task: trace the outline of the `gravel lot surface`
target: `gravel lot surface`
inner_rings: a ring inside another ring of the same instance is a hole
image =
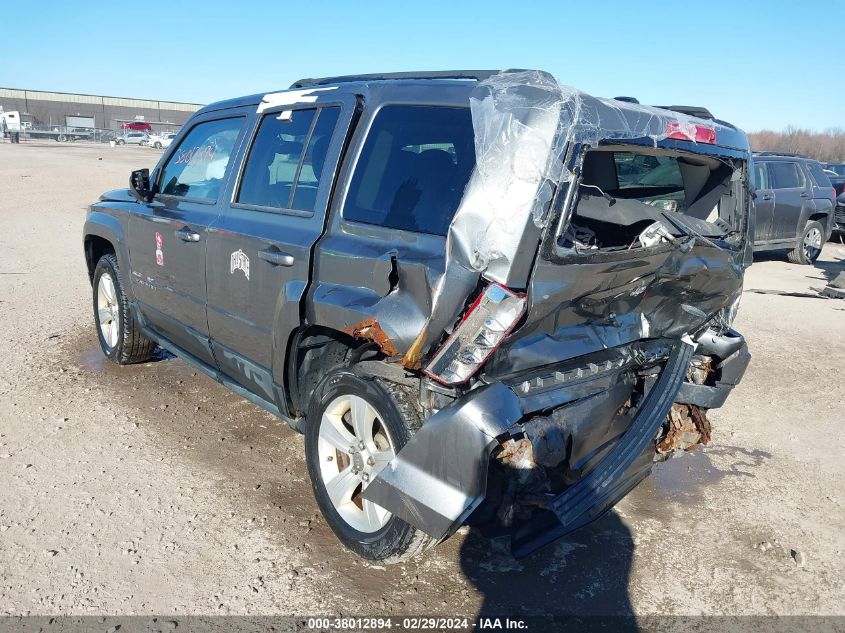
[[[845,268],[843,246],[829,243],[816,267],[793,266],[781,255],[760,256],[749,272],[736,328],[746,334],[754,358],[745,379],[722,409],[711,413],[714,431],[710,448],[668,461],[605,518],[522,562],[512,560],[505,543],[462,532],[413,563],[385,568],[367,565],[343,549],[317,512],[304,466],[302,438],[264,411],[233,394],[178,359],[164,356],[156,362],[123,368],[105,364],[96,341],[81,235],[86,206],[105,190],[125,186],[130,169],[153,165],[160,153],[146,148],[45,144],[0,145],[0,614],[477,614],[481,612],[617,614],[845,614],[845,435],[845,301],[754,293],[753,289],[807,292]]]

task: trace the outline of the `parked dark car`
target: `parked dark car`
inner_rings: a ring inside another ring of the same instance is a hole
[[[147,361],[159,344],[305,434],[305,458],[318,505],[342,543],[364,558],[392,562],[413,556],[468,523],[484,530],[511,532],[513,552],[521,557],[601,516],[649,474],[653,461],[710,440],[706,410],[721,406],[751,359],[743,337],[730,327],[742,294],[743,270],[751,263],[749,147],[745,133],[725,122],[579,93],[539,71],[456,71],[300,80],[288,90],[206,105],[185,125],[152,172],[133,171],[129,188],[108,192],[90,207],[83,234],[97,336],[105,356],[121,365]]]
[[[756,215],[754,245],[754,251],[788,249],[788,258],[793,263],[810,264],[818,258],[824,243],[830,236],[833,230],[835,199],[834,190],[820,162],[801,156],[761,152],[753,155],[752,177],[756,191]]]
[[[845,176],[835,175],[831,175],[836,172],[831,172],[826,174],[837,196],[845,191]]]
[[[841,192],[837,197],[837,204],[835,212],[834,229],[834,233],[841,238],[845,233],[845,192]]]
[[[836,173],[837,175],[845,177],[845,163],[827,163],[825,168]]]

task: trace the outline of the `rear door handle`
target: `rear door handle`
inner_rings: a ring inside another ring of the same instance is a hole
[[[199,234],[186,227],[175,231],[176,236],[183,241],[188,242],[198,242],[200,238]]]
[[[274,248],[258,251],[258,256],[262,259],[274,265],[280,265],[289,267],[293,265],[295,260],[293,256]]]
[[[800,194],[802,198],[809,198],[810,196],[810,194],[806,192],[803,192]]]

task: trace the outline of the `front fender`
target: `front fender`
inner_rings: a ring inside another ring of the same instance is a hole
[[[121,282],[125,293],[132,299],[131,285],[127,276],[129,269],[129,256],[126,243],[124,226],[118,217],[93,207],[86,219],[83,230],[83,244],[86,259],[89,263],[89,281],[93,281],[93,270],[96,265],[96,261],[89,261],[90,254],[88,250],[88,245],[92,237],[100,238],[109,242],[114,249],[122,277]]]

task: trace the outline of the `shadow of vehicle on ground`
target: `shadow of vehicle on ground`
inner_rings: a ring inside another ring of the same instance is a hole
[[[490,540],[473,530],[464,541],[460,553],[460,564],[465,575],[484,597],[475,619],[482,621],[486,618],[528,618],[531,630],[554,630],[555,626],[574,623],[580,618],[612,620],[616,631],[638,631],[628,591],[634,545],[630,530],[615,511],[611,511],[599,520],[522,560],[516,560],[509,554],[509,537],[502,537]],[[557,623],[548,616],[559,616]]]

